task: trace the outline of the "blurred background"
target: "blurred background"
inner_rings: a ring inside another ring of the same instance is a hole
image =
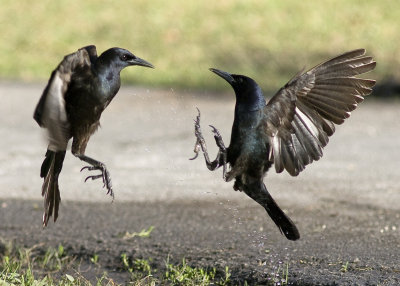
[[[89,44],[96,44],[99,53],[113,46],[123,47],[156,65],[156,70],[152,71],[143,69],[139,74],[134,68],[123,72],[124,82],[167,88],[178,88],[190,91],[206,89],[211,90],[226,88],[226,84],[208,71],[208,67],[215,67],[235,73],[245,74],[256,79],[267,92],[274,92],[302,68],[309,68],[329,58],[352,49],[363,48],[376,59],[378,65],[372,76],[380,82],[396,82],[400,77],[400,52],[399,21],[400,2],[391,0],[329,1],[262,1],[250,0],[236,1],[222,0],[218,1],[144,0],[130,0],[122,1],[100,0],[92,1],[64,0],[56,1],[0,0],[0,23],[2,38],[0,45],[0,79],[34,82],[47,80],[50,73],[61,60],[63,56]]]

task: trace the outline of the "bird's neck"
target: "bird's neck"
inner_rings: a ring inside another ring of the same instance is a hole
[[[254,89],[246,91],[247,92],[236,93],[236,101],[235,112],[243,113],[248,112],[256,111],[262,109],[266,104],[266,103],[265,99],[261,90],[257,85]]]
[[[117,93],[120,87],[120,73],[121,69],[115,67],[111,64],[103,63],[101,61],[97,61],[94,67],[94,71],[98,80],[98,86],[99,90],[98,93],[103,95],[105,101],[110,102]]]

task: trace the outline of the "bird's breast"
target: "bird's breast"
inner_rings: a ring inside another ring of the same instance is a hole
[[[230,162],[234,164],[237,158],[241,156],[247,158],[246,160],[248,160],[250,165],[255,166],[261,165],[263,160],[268,159],[268,146],[266,145],[262,136],[263,135],[258,132],[258,128],[248,128],[244,129],[240,128],[235,132],[233,134],[229,148],[228,158]]]

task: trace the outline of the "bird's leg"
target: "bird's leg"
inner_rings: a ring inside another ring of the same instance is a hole
[[[111,177],[104,163],[98,161],[87,156],[80,154],[73,154],[81,160],[91,165],[92,166],[86,166],[81,169],[82,172],[85,168],[86,169],[90,171],[97,170],[101,171],[101,174],[88,176],[85,180],[85,182],[90,179],[94,180],[97,179],[102,178],[103,182],[103,187],[107,187],[107,194],[110,194],[114,201],[114,195],[112,187]]]
[[[227,151],[221,135],[220,136],[220,132],[214,126],[210,125],[208,125],[212,128],[212,132],[214,133],[214,138],[216,142],[216,144],[219,148],[219,149],[216,160],[218,160],[218,162],[219,166],[223,165],[223,176],[224,180],[226,176],[227,156]]]
[[[205,141],[202,135],[200,125],[200,111],[197,107],[198,113],[198,114],[195,120],[194,119],[195,125],[195,132],[196,140],[194,148],[195,157],[188,159],[190,160],[194,160],[197,158],[201,148],[203,152],[206,159],[206,163],[211,161],[209,159]]]
[[[214,137],[219,148],[219,151],[215,160],[213,161],[210,160],[209,157],[205,141],[201,131],[200,124],[200,111],[197,107],[198,114],[195,120],[195,131],[196,141],[194,151],[197,154],[189,160],[193,160],[197,158],[201,148],[206,162],[206,164],[208,169],[212,171],[216,169],[222,165],[225,166],[223,172],[225,177],[226,167],[226,149],[223,142],[218,130],[213,127]]]

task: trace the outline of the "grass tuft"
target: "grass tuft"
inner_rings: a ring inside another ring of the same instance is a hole
[[[128,240],[135,237],[146,238],[148,238],[153,230],[154,228],[154,226],[151,226],[147,229],[143,229],[139,232],[132,232],[132,233],[127,231],[124,233],[122,233],[118,234],[118,236],[125,240]]]
[[[8,244],[4,253],[0,254],[1,261],[0,266],[0,285],[44,286],[71,286],[75,285],[89,286],[93,285],[79,273],[69,274],[64,272],[75,272],[72,267],[76,267],[75,261],[75,257],[69,255],[64,251],[64,247],[60,245],[56,248],[49,247],[45,252],[41,250],[41,244],[29,248],[15,247],[12,244]],[[98,281],[97,285],[115,285],[105,274]],[[107,284],[105,284],[101,281],[107,281]]]

